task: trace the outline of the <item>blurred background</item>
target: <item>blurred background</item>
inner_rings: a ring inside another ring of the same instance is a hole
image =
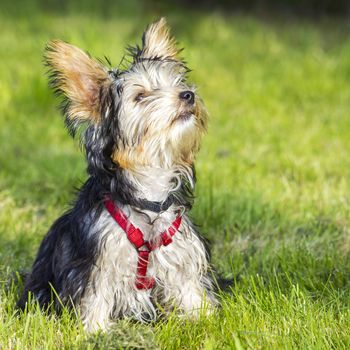
[[[56,1],[25,0],[21,1],[2,1],[0,7],[0,194],[2,202],[2,235],[11,247],[11,254],[4,253],[2,261],[13,260],[14,266],[25,267],[52,220],[65,209],[72,198],[72,188],[85,180],[85,163],[78,146],[67,134],[57,108],[58,102],[48,87],[42,56],[45,45],[50,39],[59,38],[90,52],[93,57],[108,57],[115,67],[122,61],[127,45],[139,43],[145,26],[161,16],[166,17],[192,71],[189,78],[197,85],[211,116],[210,126],[197,162],[198,182],[197,201],[192,214],[202,224],[208,237],[214,242],[214,259],[226,274],[232,275],[232,257],[236,253],[269,256],[270,249],[289,239],[293,242],[311,236],[322,245],[332,236],[312,234],[324,230],[334,230],[340,235],[342,250],[350,246],[342,232],[349,219],[348,198],[350,167],[349,155],[350,59],[350,41],[349,2],[344,0],[231,1],[227,0],[181,1],[86,1],[66,0]],[[27,222],[18,221],[12,212],[15,207],[24,211]]]
[[[207,235],[214,243],[214,256],[226,256],[215,262],[230,276],[234,251],[266,255],[264,250],[255,248],[284,241],[286,235],[298,240],[300,232],[307,237],[313,229],[317,230],[347,222],[349,218],[348,199],[350,163],[348,154],[350,130],[348,116],[350,104],[350,41],[349,2],[344,0],[228,1],[159,1],[90,1],[63,0],[59,1],[2,1],[0,7],[0,146],[0,193],[3,203],[3,213],[10,213],[13,207],[27,208],[28,221],[35,224],[17,222],[17,230],[9,217],[3,220],[5,238],[17,253],[15,266],[25,266],[52,219],[64,210],[72,197],[72,188],[85,180],[85,164],[77,143],[68,136],[57,108],[58,102],[48,87],[42,56],[45,45],[50,39],[59,38],[90,52],[92,56],[100,58],[108,57],[115,67],[122,61],[127,45],[139,43],[145,26],[161,16],[166,17],[192,71],[190,78],[197,85],[211,116],[210,126],[197,162],[198,178],[197,201],[193,211],[194,218],[202,223]],[[322,236],[321,243],[329,236]],[[5,234],[11,228],[12,235]]]
[[[40,242],[51,223],[66,209],[73,198],[73,187],[79,187],[85,179],[85,163],[77,142],[69,138],[57,107],[58,101],[49,89],[42,59],[45,44],[51,39],[57,38],[70,42],[102,60],[106,55],[115,67],[121,62],[127,45],[140,43],[144,27],[161,16],[165,16],[180,46],[185,48],[183,55],[191,69],[190,80],[197,85],[211,116],[210,125],[197,161],[197,199],[191,215],[211,242],[214,264],[223,275],[235,279],[237,297],[260,291],[265,299],[265,285],[274,286],[286,296],[295,284],[313,300],[334,301],[333,287],[339,292],[337,299],[339,310],[350,302],[347,298],[350,276],[349,194],[350,186],[350,123],[350,2],[345,0],[262,0],[232,1],[228,0],[128,1],[27,0],[17,1],[1,0],[0,8],[0,281],[19,270],[28,270]],[[342,322],[350,317],[329,316],[329,329],[335,328],[331,336],[334,346],[345,328]],[[283,323],[276,314],[267,320],[263,315],[261,324],[279,327]],[[241,317],[235,303],[236,326],[247,319],[247,327],[254,322],[256,313],[247,318]],[[294,343],[291,339],[290,348],[310,348],[304,343]],[[253,284],[250,277],[263,275],[264,282]],[[250,306],[242,303],[242,316],[250,313]],[[323,315],[312,312],[309,321],[322,319]],[[305,317],[301,314],[299,321],[304,324]],[[297,316],[291,311],[293,321]]]

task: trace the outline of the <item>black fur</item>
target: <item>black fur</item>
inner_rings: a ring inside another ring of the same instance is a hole
[[[32,292],[38,301],[41,307],[48,307],[52,299],[53,294],[57,294],[60,300],[55,299],[55,305],[56,311],[60,309],[61,302],[68,305],[71,299],[74,303],[79,301],[83,294],[90,274],[91,269],[98,255],[98,244],[93,237],[85,237],[84,232],[87,232],[85,225],[92,224],[98,217],[97,213],[102,209],[102,203],[99,191],[96,191],[96,185],[93,178],[90,178],[81,189],[77,199],[73,208],[67,212],[54,223],[42,242],[31,272],[25,283],[25,287],[18,304],[19,308],[24,308],[28,297],[28,293]],[[54,289],[54,293],[51,289],[52,285]],[[88,224],[87,218],[91,220]]]
[[[18,303],[19,308],[24,309],[28,300],[29,292],[33,294],[43,308],[48,307],[54,299],[55,310],[59,311],[62,305],[71,305],[78,304],[84,294],[93,267],[100,253],[102,243],[90,232],[88,228],[94,225],[98,219],[103,209],[103,202],[106,196],[121,203],[131,205],[141,210],[144,209],[142,203],[135,195],[135,188],[126,177],[123,169],[116,163],[111,160],[117,146],[122,147],[128,144],[120,129],[118,116],[120,108],[120,96],[124,90],[119,78],[126,72],[111,69],[108,73],[111,85],[101,87],[99,95],[100,119],[98,123],[90,123],[75,119],[71,116],[67,116],[70,102],[68,98],[63,95],[63,112],[66,116],[65,120],[67,127],[72,135],[80,134],[81,143],[86,155],[88,179],[79,191],[72,208],[62,215],[52,226],[42,242],[30,274],[26,280],[24,290]],[[186,212],[192,207],[194,197],[192,186],[184,178],[180,187],[173,195],[175,203],[183,207]],[[51,84],[58,94],[62,95],[63,91],[59,89],[61,77],[59,71],[49,70]],[[136,48],[133,52],[134,61],[140,60],[140,49]],[[156,62],[160,58],[153,58]]]
[[[98,218],[103,208],[103,200],[106,195],[113,199],[125,204],[129,204],[142,209],[142,204],[134,195],[135,191],[132,185],[127,179],[122,168],[113,162],[111,157],[116,145],[124,140],[118,126],[118,97],[122,87],[116,88],[113,83],[108,93],[100,95],[101,111],[109,111],[108,115],[102,112],[102,123],[88,125],[81,135],[81,141],[86,152],[88,179],[79,191],[77,198],[71,209],[61,216],[52,226],[42,242],[30,274],[26,280],[24,290],[18,303],[18,307],[25,308],[29,293],[33,293],[42,308],[48,307],[53,299],[55,302],[55,308],[58,312],[62,305],[69,305],[78,303],[84,294],[91,270],[99,254],[100,247],[95,238],[86,236],[87,229],[86,225],[92,226]],[[187,209],[191,208],[194,199],[191,186],[184,181],[175,195],[175,201]],[[77,124],[73,123],[67,126],[74,136],[76,132]]]

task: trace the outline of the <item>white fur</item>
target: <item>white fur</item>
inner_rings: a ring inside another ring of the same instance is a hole
[[[186,83],[187,69],[182,61],[176,58],[175,41],[171,39],[163,19],[148,28],[144,35],[144,43],[140,57],[136,58],[130,68],[117,74],[117,78],[111,82],[117,93],[119,136],[112,158],[122,169],[127,179],[135,188],[135,197],[155,201],[164,201],[170,193],[176,193],[184,180],[193,189],[194,181],[192,165],[207,123],[207,114],[203,104],[196,94],[190,101],[183,98],[182,93],[196,91]],[[142,321],[146,317],[153,319],[157,316],[157,305],[167,312],[175,308],[183,310],[185,314],[196,314],[203,304],[216,305],[216,300],[212,292],[212,282],[208,276],[209,268],[205,248],[185,213],[182,223],[171,244],[151,252],[147,275],[156,278],[156,286],[151,290],[136,290],[135,283],[138,255],[136,250],[128,240],[127,236],[105,209],[98,221],[89,230],[89,235],[94,235],[102,248],[93,270],[86,290],[79,307],[83,321],[87,330],[108,327],[110,321],[120,316],[130,316]],[[143,230],[145,240],[151,240],[157,237],[172,224],[179,210],[185,212],[184,208],[173,205],[166,211],[158,214],[145,210],[141,212],[130,206],[121,206],[133,225]]]
[[[90,235],[96,235],[102,246],[102,250],[94,268],[86,291],[79,308],[85,328],[89,331],[93,331],[99,328],[106,329],[112,320],[121,316],[132,317],[141,321],[145,318],[156,319],[156,308],[158,304],[167,312],[175,308],[182,310],[187,314],[196,314],[205,303],[215,305],[216,301],[214,296],[206,292],[205,287],[211,287],[211,281],[207,276],[209,267],[204,246],[192,228],[188,217],[184,216],[178,232],[174,235],[172,244],[163,246],[151,252],[147,275],[155,277],[157,282],[153,290],[136,290],[135,285],[136,271],[138,255],[136,250],[129,241],[125,233],[105,209],[99,220],[90,230]],[[177,208],[173,205],[165,212],[158,214],[147,212],[147,216],[134,210],[129,206],[122,206],[123,211],[129,216],[129,220],[144,233],[144,239],[151,240],[170,227],[176,216]],[[169,192],[169,182],[170,176],[159,177],[159,196],[154,195],[152,200],[162,200],[165,193]],[[151,173],[149,182],[144,182],[140,192],[150,194],[154,188]]]
[[[128,154],[127,158],[135,160],[138,164],[165,169],[170,169],[180,160],[197,151],[199,147],[200,138],[206,127],[207,119],[206,110],[197,95],[195,104],[190,106],[178,97],[181,92],[190,90],[195,93],[195,88],[185,84],[185,70],[183,64],[177,61],[160,61],[158,62],[142,62],[134,64],[131,69],[122,74],[115,84],[123,86],[119,120],[121,130],[128,130],[125,135],[126,143],[117,146],[121,153]],[[179,118],[180,113],[190,113],[191,117],[186,120]],[[135,145],[142,145],[142,154],[140,157],[139,150]],[[139,94],[144,94],[140,101],[135,100]]]

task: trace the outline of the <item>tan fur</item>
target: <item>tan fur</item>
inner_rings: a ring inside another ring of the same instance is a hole
[[[161,18],[159,21],[152,24],[148,27],[144,33],[144,39],[141,58],[150,58],[155,57],[175,59],[179,51],[176,45],[176,41],[170,34],[165,18]]]
[[[167,314],[175,309],[191,317],[202,314],[201,309],[213,311],[217,305],[206,249],[187,213],[191,205],[195,182],[193,163],[200,146],[201,137],[206,130],[208,114],[194,86],[187,83],[188,70],[183,61],[177,58],[178,50],[163,18],[146,29],[143,39],[143,47],[131,49],[133,61],[129,68],[123,70],[115,69],[110,71],[81,50],[61,41],[53,41],[48,44],[45,58],[51,74],[51,82],[66,99],[65,113],[70,130],[75,132],[85,120],[90,122],[81,134],[88,161],[89,179],[82,189],[74,208],[55,223],[43,244],[35,264],[36,268],[33,284],[37,290],[34,295],[43,303],[50,299],[47,283],[51,280],[56,281],[56,276],[62,276],[62,282],[57,282],[58,298],[72,301],[84,324],[86,331],[93,331],[108,328],[112,321],[120,317],[131,317],[141,321],[155,319],[162,313]],[[139,259],[137,251],[122,228],[102,205],[101,201],[106,195],[111,197],[133,225],[141,230],[145,241],[159,240],[162,233],[172,226],[176,217],[181,213],[182,221],[170,244],[161,246],[151,252],[146,275],[156,278],[154,289],[140,290],[135,287],[135,280],[140,272],[137,267]],[[160,212],[155,212],[131,199],[165,203],[171,197],[176,199],[170,206]],[[109,156],[118,166],[111,166]],[[125,199],[128,204],[122,205],[119,200]],[[76,264],[77,256],[83,264]],[[73,238],[77,238],[75,244],[71,245]]]
[[[101,94],[106,93],[110,82],[108,75],[107,69],[84,52],[78,48],[70,44],[57,40],[48,43],[45,58],[47,64],[55,75],[56,79],[54,82],[56,88],[60,91],[71,101],[67,113],[68,117],[83,120],[87,120],[98,121],[100,117],[100,100]]]
[[[121,168],[130,170],[134,170],[137,165],[146,165],[147,163],[138,157],[136,156],[140,155],[140,152],[136,152],[130,155],[131,152],[116,150],[112,156],[112,160],[121,167]]]

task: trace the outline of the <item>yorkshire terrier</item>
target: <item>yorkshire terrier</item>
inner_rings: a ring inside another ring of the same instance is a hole
[[[87,331],[108,328],[112,320],[121,317],[131,317],[142,321],[155,319],[161,311],[167,313],[174,309],[193,318],[203,310],[211,312],[217,304],[208,256],[203,240],[188,217],[188,212],[192,205],[195,181],[194,160],[207,125],[207,112],[194,87],[187,84],[188,69],[179,55],[175,40],[171,35],[164,18],[145,29],[142,39],[142,45],[129,48],[130,61],[126,69],[109,69],[75,46],[56,40],[47,45],[45,56],[53,88],[63,97],[65,120],[71,135],[79,134],[86,154],[88,178],[80,190],[72,208],[56,220],[42,242],[18,305],[24,309],[31,292],[42,308],[52,305],[59,311],[62,305],[76,308]]]

